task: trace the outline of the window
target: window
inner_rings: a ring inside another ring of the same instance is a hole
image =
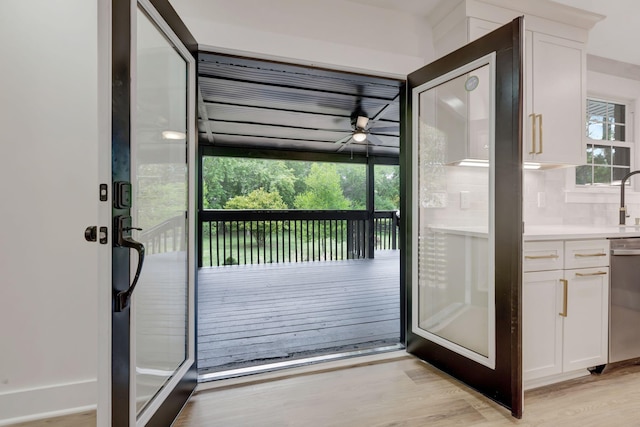
[[[587,99],[586,125],[587,147],[587,164],[576,168],[576,186],[606,186],[619,185],[621,180],[631,169],[631,162],[633,145],[627,138],[630,133],[627,124],[627,105],[604,100],[592,99]]]

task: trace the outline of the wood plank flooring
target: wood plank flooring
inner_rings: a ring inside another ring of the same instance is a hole
[[[605,427],[640,426],[640,360],[609,365],[601,376],[593,375],[525,392],[525,411],[523,419],[517,420],[511,417],[508,411],[432,367],[409,356],[389,361],[360,363],[354,358],[354,366],[324,371],[321,365],[316,365],[318,371],[269,381],[256,380],[247,384],[200,392],[191,398],[175,423],[174,427],[249,426],[359,427],[490,426]],[[15,427],[91,427],[96,425],[95,412],[90,412],[38,421],[14,424]]]
[[[399,251],[378,251],[374,260],[357,260],[216,267],[199,269],[198,320],[198,366],[200,374],[330,353],[397,344],[400,336],[399,309]]]
[[[600,376],[593,375],[570,381],[525,392],[525,414],[522,420],[513,419],[508,411],[427,364],[409,356],[397,360],[290,377],[278,380],[199,392],[190,401],[174,425],[178,427],[222,426],[288,426],[321,427],[334,426],[401,427],[474,426],[576,426],[583,427],[640,426],[640,362],[612,365]]]

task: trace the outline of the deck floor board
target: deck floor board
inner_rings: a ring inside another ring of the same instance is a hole
[[[198,299],[198,364],[200,373],[204,373],[255,365],[265,361],[277,361],[333,352],[353,350],[398,343],[400,334],[399,307],[399,251],[380,251],[373,260],[333,261],[202,268],[199,272]]]

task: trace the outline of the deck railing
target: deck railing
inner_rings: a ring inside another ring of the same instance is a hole
[[[169,219],[148,229],[144,229],[140,234],[138,238],[145,246],[145,250],[148,255],[152,254],[172,252],[185,250],[185,237],[184,232],[186,223],[186,219],[184,214]]]
[[[199,266],[215,266],[239,264],[252,264],[353,259],[366,258],[369,237],[372,233],[376,249],[397,249],[397,219],[396,211],[378,211],[374,213],[373,230],[369,230],[369,213],[364,211],[254,210],[205,210],[200,213],[200,225]]]

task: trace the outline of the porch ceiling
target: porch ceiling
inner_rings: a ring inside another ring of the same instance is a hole
[[[399,153],[399,94],[402,81],[295,65],[200,52],[198,56],[199,93],[198,105],[200,144],[242,148],[251,148],[349,154],[368,154],[398,157]],[[367,128],[369,133],[365,141],[357,142],[352,139],[337,143],[353,133],[351,118],[358,105],[370,120]]]

